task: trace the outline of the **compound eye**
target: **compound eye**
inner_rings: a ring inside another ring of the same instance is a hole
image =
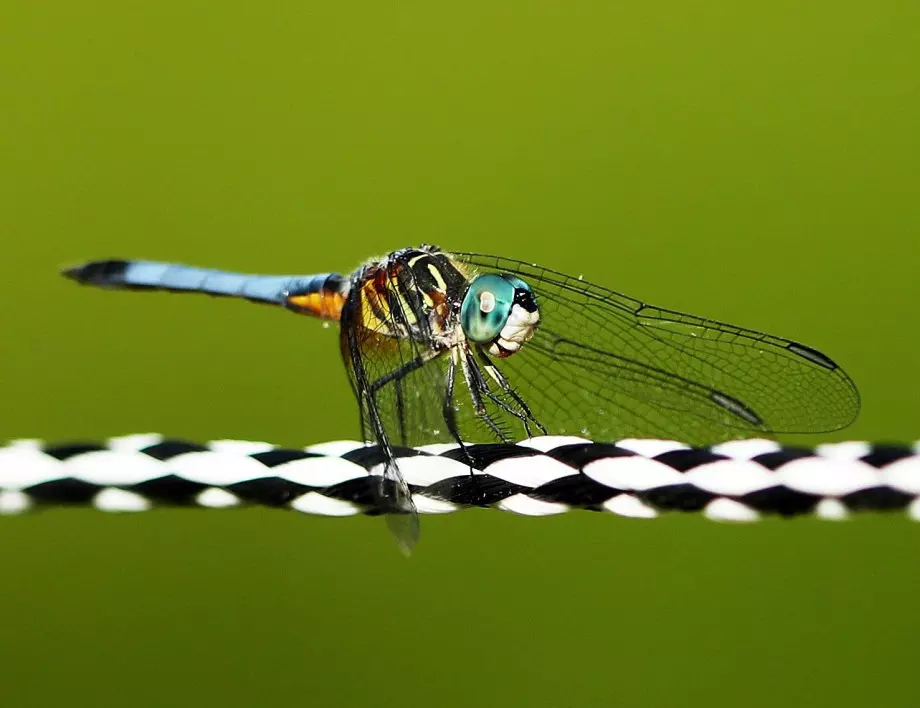
[[[509,318],[514,303],[515,286],[501,275],[487,274],[476,277],[471,283],[461,306],[461,325],[467,339],[479,343],[487,343],[498,337]]]

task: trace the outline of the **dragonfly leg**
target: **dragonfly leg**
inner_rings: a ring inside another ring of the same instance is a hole
[[[501,428],[489,414],[483,402],[482,393],[486,393],[494,400],[475,362],[467,349],[462,355],[461,362],[463,372],[472,401],[475,414],[481,419],[498,439],[506,443],[511,441]]]
[[[442,410],[442,415],[449,433],[458,443],[461,449],[472,464],[472,460],[461,437],[457,427],[454,403],[456,371],[457,367],[457,350],[454,349],[449,360],[446,378],[446,386],[445,397]]]
[[[501,407],[510,414],[520,419],[523,423],[527,436],[531,437],[530,423],[534,424],[544,435],[548,434],[546,429],[535,417],[526,403],[514,389],[505,377],[484,352],[480,349],[478,353],[486,371],[504,393],[511,397],[521,410],[516,411],[490,393],[488,395]]]
[[[510,415],[520,420],[524,426],[525,434],[529,437],[531,436],[529,419],[520,411],[516,410],[503,401],[495,394],[488,390],[481,392],[497,406]]]
[[[407,447],[405,408],[405,404],[402,383],[402,379],[396,379],[393,383],[395,391],[395,399],[400,436],[400,441],[403,447]]]

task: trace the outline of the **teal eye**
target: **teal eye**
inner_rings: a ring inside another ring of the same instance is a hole
[[[462,328],[466,337],[473,342],[482,343],[490,342],[498,336],[508,319],[514,302],[516,289],[515,284],[505,277],[495,274],[487,274],[476,277],[471,283],[462,303],[460,315]],[[517,278],[513,279],[523,285]]]

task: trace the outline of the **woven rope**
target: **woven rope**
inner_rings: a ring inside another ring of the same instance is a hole
[[[666,511],[698,512],[715,521],[750,522],[769,514],[841,519],[857,511],[906,511],[910,519],[920,520],[920,445],[884,445],[856,442],[823,445],[812,449],[787,447],[765,440],[734,441],[707,448],[692,448],[673,441],[642,440],[596,443],[575,438],[539,437],[515,445],[468,445],[474,465],[455,444],[398,450],[399,467],[409,483],[420,514],[450,513],[473,505],[533,516],[553,515],[575,509],[603,511],[627,517],[653,518]],[[55,445],[32,440],[15,441],[0,448],[0,514],[16,514],[43,507],[82,505],[113,512],[143,511],[156,507],[192,506],[216,509],[259,504],[329,517],[380,513],[373,505],[383,463],[379,448],[351,441],[332,442],[299,450],[259,442],[221,441],[198,444],[151,435],[133,435],[94,444]]]

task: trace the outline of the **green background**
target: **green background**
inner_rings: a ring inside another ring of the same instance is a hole
[[[71,440],[150,431],[193,439],[242,438],[298,445],[357,436],[356,412],[339,359],[335,329],[277,310],[205,298],[107,293],[78,287],[56,275],[61,266],[96,257],[156,258],[255,272],[346,271],[370,256],[419,242],[498,253],[552,265],[652,302],[797,338],[832,354],[859,383],[865,406],[856,426],[823,439],[911,440],[920,437],[917,328],[920,213],[920,6],[916,1],[840,2],[341,2],[62,1],[0,0],[1,436]],[[231,512],[161,511],[130,517],[74,509],[0,520],[0,699],[4,706],[492,705],[511,706],[916,706],[920,530],[897,516],[868,516],[843,524],[804,520],[724,527],[689,515],[644,522],[585,512],[537,520],[480,510],[423,521],[423,544],[407,562],[376,518],[323,519],[257,509]]]

